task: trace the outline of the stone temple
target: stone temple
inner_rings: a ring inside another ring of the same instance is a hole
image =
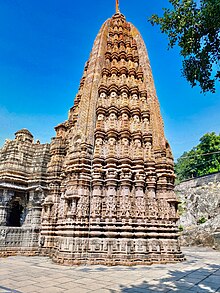
[[[14,140],[6,142],[0,152],[0,255],[4,256],[16,254],[35,255],[50,255],[57,263],[72,264],[88,263],[93,264],[123,265],[173,262],[183,260],[184,257],[180,250],[176,223],[178,219],[177,208],[177,200],[174,193],[174,167],[171,149],[164,135],[163,123],[154,85],[150,63],[143,39],[137,29],[118,11],[103,24],[97,36],[89,59],[85,67],[79,90],[73,106],[69,111],[68,120],[55,127],[56,135],[49,144],[35,143],[32,135],[26,128],[18,131]]]

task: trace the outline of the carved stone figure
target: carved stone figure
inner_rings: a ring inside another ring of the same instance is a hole
[[[111,129],[117,129],[117,118],[115,113],[111,113],[109,116],[108,123],[108,128]]]
[[[140,129],[140,117],[138,115],[134,115],[133,118],[131,130],[132,132],[136,131]]]
[[[131,107],[134,108],[138,107],[139,106],[138,95],[137,94],[133,94],[131,98]]]
[[[149,132],[149,123],[150,125],[149,120],[147,117],[144,117],[143,120],[143,132],[144,134]]]
[[[123,139],[122,137],[121,144],[121,150],[120,155],[121,157],[125,156],[129,156],[130,154],[129,139],[125,137]]]
[[[125,130],[129,130],[129,125],[130,127],[129,122],[129,117],[127,113],[123,113],[121,119],[122,119],[121,124],[121,131]]]
[[[116,139],[114,137],[110,137],[108,141],[107,148],[107,152],[109,156],[116,156]]]

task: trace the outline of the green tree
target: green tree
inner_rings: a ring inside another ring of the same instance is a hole
[[[164,13],[162,18],[157,15],[152,15],[149,20],[152,25],[159,24],[161,32],[167,34],[169,41],[169,48],[173,48],[177,44],[180,48],[180,53],[183,57],[182,72],[193,88],[197,83],[201,88],[202,92],[215,92],[215,83],[220,80],[220,72],[219,68],[220,58],[220,0],[173,0],[169,0],[173,9],[163,8]]]
[[[213,133],[208,133],[201,137],[198,145],[188,152],[184,152],[182,156],[178,159],[175,165],[175,170],[178,180],[180,181],[191,178],[205,175],[220,171],[220,134],[216,136],[215,132],[211,132]]]

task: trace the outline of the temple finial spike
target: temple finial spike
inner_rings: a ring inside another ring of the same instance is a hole
[[[116,0],[116,13],[120,13],[119,6],[119,0]]]

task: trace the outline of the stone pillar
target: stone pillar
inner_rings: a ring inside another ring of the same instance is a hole
[[[144,191],[144,186],[145,182],[144,173],[140,172],[137,172],[136,176],[135,174],[135,216],[137,219],[137,220],[142,222],[145,217],[145,213],[146,205]]]
[[[147,186],[147,192],[148,198],[155,198],[156,192],[155,194],[156,186],[156,177],[153,175],[149,175],[151,176],[148,176],[146,180]]]
[[[9,190],[5,189],[2,192],[2,194],[0,200],[0,226],[6,226],[7,224],[8,209],[8,203],[10,202],[14,195],[14,191]]]
[[[106,178],[106,199],[105,197],[106,208],[105,217],[107,221],[114,222],[116,221],[117,207],[117,199],[116,194],[117,178],[116,180],[117,171],[113,168],[109,168],[107,172]]]
[[[33,225],[40,226],[41,224],[41,214],[42,210],[41,206],[33,206],[32,209],[32,217],[31,224]]]
[[[129,169],[123,169],[121,173],[120,179],[121,187],[119,198],[120,205],[119,212],[119,218],[121,218],[122,222],[126,222],[126,220],[128,221],[131,217],[132,216],[132,212],[131,193],[130,191],[132,183],[131,176],[131,170]]]
[[[96,185],[98,186],[93,186],[92,196],[91,201],[90,212],[90,216],[92,220],[97,222],[98,223],[100,222],[101,212],[101,185]]]
[[[4,204],[0,204],[0,226],[6,226],[7,224],[7,208]]]
[[[91,204],[90,207],[90,214],[91,220],[95,221],[98,223],[100,222],[101,214],[102,196],[102,191],[103,183],[102,176],[99,170],[95,170],[93,175],[92,186]]]

